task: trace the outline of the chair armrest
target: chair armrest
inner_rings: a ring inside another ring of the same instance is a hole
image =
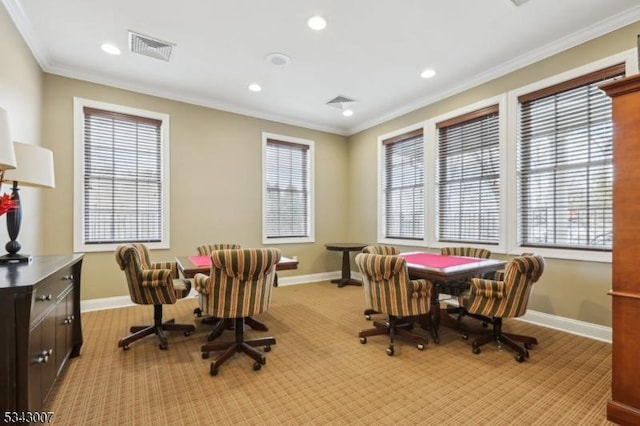
[[[477,278],[472,278],[471,281],[472,285],[470,290],[472,295],[489,298],[494,298],[500,299],[504,297],[505,293],[506,286],[503,281],[499,281]]]
[[[195,290],[200,294],[209,294],[210,292],[209,286],[210,278],[207,274],[198,273],[194,276],[193,281]]]
[[[178,278],[178,274],[177,263],[174,261],[166,261],[162,262],[152,262],[150,265],[150,269],[154,270],[163,269],[171,270],[172,278]]]
[[[413,289],[412,296],[414,298],[424,297],[430,299],[431,295],[432,288],[432,284],[430,281],[423,279],[416,280],[411,280],[411,284],[413,285]]]
[[[150,269],[148,270],[144,270],[141,272],[142,284],[143,287],[164,287],[172,284],[173,277],[171,269],[156,269],[154,270]]]

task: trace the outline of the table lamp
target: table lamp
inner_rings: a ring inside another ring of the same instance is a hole
[[[13,182],[11,198],[15,201],[17,206],[6,214],[7,218],[7,228],[10,240],[6,245],[7,254],[0,257],[0,264],[30,262],[32,258],[30,255],[23,255],[19,253],[21,246],[17,239],[20,230],[22,210],[22,206],[20,202],[18,185],[35,187],[54,188],[55,183],[52,151],[36,145],[14,142],[16,162],[16,168],[12,170],[7,170],[4,175],[4,180]]]

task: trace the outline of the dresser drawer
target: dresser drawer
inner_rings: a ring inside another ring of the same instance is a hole
[[[71,268],[67,268],[56,272],[41,282],[34,290],[32,299],[31,320],[31,326],[35,325],[45,314],[55,307],[59,297],[62,296],[66,289],[73,284],[73,278]]]

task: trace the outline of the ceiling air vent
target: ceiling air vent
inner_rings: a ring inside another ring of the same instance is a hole
[[[175,43],[170,43],[156,39],[131,31],[129,31],[129,47],[131,52],[166,61],[169,61]]]
[[[327,105],[332,106],[339,109],[343,109],[345,105],[351,103],[355,102],[355,99],[340,95],[339,95],[327,102]]]
[[[528,1],[529,0],[511,0],[511,2],[517,6],[519,6]]]

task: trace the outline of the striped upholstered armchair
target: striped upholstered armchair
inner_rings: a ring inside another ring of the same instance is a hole
[[[411,331],[413,317],[426,315],[430,312],[432,283],[424,279],[412,280],[409,277],[405,259],[399,256],[358,253],[355,260],[362,274],[365,291],[369,298],[368,304],[371,308],[388,316],[388,322],[374,321],[375,328],[359,331],[360,342],[365,344],[369,336],[385,334],[389,335],[390,343],[386,352],[390,356],[394,355],[394,340],[395,336],[407,338],[417,344],[417,349],[422,350],[427,342],[427,338]]]
[[[400,250],[393,246],[387,245],[370,245],[363,248],[362,252],[364,253],[384,255],[398,255],[400,252]],[[373,309],[369,306],[370,297],[368,293],[368,286],[365,286],[365,303],[368,305],[364,312],[365,317],[367,320],[371,320],[371,315],[379,313]]]
[[[256,339],[244,339],[245,318],[267,311],[270,303],[276,268],[281,256],[279,249],[267,248],[269,249],[231,249],[219,250],[211,252],[212,262],[210,275],[198,274],[194,277],[195,288],[199,293],[208,295],[204,313],[218,318],[234,320],[235,340],[231,342],[208,342],[201,347],[202,357],[207,359],[211,351],[224,351],[211,363],[210,372],[212,376],[217,375],[219,367],[236,352],[244,352],[255,360],[253,368],[258,371],[266,362],[266,357],[254,347],[263,345],[265,352],[270,351],[272,345],[276,343],[275,338],[267,337]]]
[[[120,268],[125,274],[131,299],[134,304],[154,305],[154,325],[134,326],[130,328],[131,335],[120,339],[117,346],[127,350],[131,343],[151,334],[156,334],[160,340],[159,349],[167,349],[168,345],[164,331],[182,331],[186,337],[195,330],[194,324],[175,324],[173,319],[162,322],[163,305],[176,303],[178,299],[185,297],[190,292],[191,284],[189,280],[178,279],[177,267],[175,262],[152,262],[147,247],[143,244],[120,245],[116,250],[115,257]]]
[[[528,349],[538,343],[536,338],[502,332],[503,318],[513,318],[523,316],[526,312],[531,290],[534,283],[538,281],[544,270],[544,260],[541,256],[533,255],[526,255],[515,258],[506,265],[504,279],[499,281],[479,278],[473,278],[470,291],[460,296],[459,302],[467,315],[485,322],[492,324],[492,333],[480,337],[473,341],[472,346],[473,353],[478,354],[482,345],[494,341],[499,345],[505,344],[516,352],[516,361],[522,362],[529,357]],[[517,342],[522,342],[524,346],[520,346]]]
[[[241,248],[239,244],[227,243],[220,243],[218,244],[211,244],[198,246],[196,249],[199,256],[211,256],[211,253],[216,250],[229,249],[239,249]],[[199,292],[199,307],[194,309],[194,314],[201,318],[205,306],[208,303],[206,299],[207,299],[208,295]],[[210,335],[210,340],[213,340],[219,334],[215,329]],[[216,323],[215,319],[205,319],[204,322],[207,323]]]

